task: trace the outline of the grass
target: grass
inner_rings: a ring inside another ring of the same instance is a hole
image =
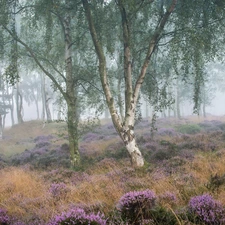
[[[186,136],[156,136],[154,141],[158,144],[157,148],[168,148],[172,144],[165,145],[165,139],[167,143],[171,143],[175,146],[179,155],[171,158],[154,162],[147,162],[145,168],[135,169],[131,167],[129,159],[125,157],[121,158],[117,157],[113,158],[113,154],[108,154],[106,150],[109,146],[112,151],[119,151],[117,144],[114,150],[113,146],[119,139],[111,134],[110,138],[96,140],[89,142],[81,142],[81,145],[86,145],[86,157],[93,160],[88,161],[94,163],[83,167],[81,171],[73,171],[63,168],[34,169],[32,166],[26,165],[15,167],[9,165],[0,170],[0,208],[6,209],[10,215],[18,218],[28,224],[32,221],[42,224],[46,224],[53,216],[74,206],[80,206],[88,208],[94,211],[100,211],[110,216],[116,209],[116,206],[121,196],[130,191],[150,189],[154,191],[158,196],[163,195],[168,192],[173,193],[177,196],[176,203],[170,202],[166,199],[161,199],[159,203],[177,217],[178,224],[185,224],[185,221],[177,215],[177,210],[186,207],[191,197],[205,193],[209,193],[216,199],[218,199],[225,207],[225,192],[224,183],[220,184],[214,189],[210,189],[211,178],[216,175],[221,178],[225,173],[225,141],[223,141],[223,133],[216,134],[212,133],[204,133],[203,131],[198,135],[184,137]],[[1,141],[0,153],[8,157],[23,150],[32,148],[34,144],[33,140],[36,136],[53,134],[57,132],[57,125],[63,129],[63,124],[47,124],[43,129],[39,122],[32,121],[14,127],[5,131],[6,138]],[[63,182],[67,188],[64,193],[57,196],[51,194],[50,190],[51,184]],[[193,147],[185,150],[193,153],[190,159],[183,155],[181,147],[186,148],[191,146]],[[54,145],[62,144],[64,140],[63,137],[56,137],[52,141]],[[143,136],[148,131],[147,127],[139,130],[141,130]],[[215,148],[208,147],[213,140]],[[147,141],[143,138],[140,145]],[[195,145],[189,145],[191,140]],[[190,119],[189,123],[194,123]],[[164,140],[162,145],[159,144]]]

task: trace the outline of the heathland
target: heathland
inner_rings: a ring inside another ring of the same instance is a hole
[[[152,132],[151,121],[147,119],[143,119],[136,124],[137,142],[146,160],[144,168],[132,168],[129,157],[124,146],[110,121],[103,121],[85,133],[80,138],[80,152],[82,159],[81,165],[72,171],[69,167],[69,150],[65,123],[49,123],[44,126],[40,121],[29,121],[5,130],[4,137],[0,142],[0,224],[65,224],[66,219],[69,224],[93,224],[205,224],[225,224],[225,117],[215,117],[211,116],[206,118],[190,117],[181,119],[167,118],[158,119],[155,125],[156,129]],[[72,219],[80,223],[71,223]]]

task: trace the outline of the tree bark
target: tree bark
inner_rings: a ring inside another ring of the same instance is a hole
[[[123,76],[119,75],[118,80],[117,90],[118,94],[118,102],[119,110],[122,121],[124,121],[124,108],[121,90],[122,77]]]
[[[80,161],[80,158],[78,148],[78,137],[77,132],[78,134],[77,128],[78,120],[77,122],[78,115],[76,107],[77,107],[77,100],[76,95],[74,90],[75,88],[75,83],[72,72],[72,47],[73,43],[71,39],[70,32],[70,20],[69,16],[66,16],[64,21],[60,15],[59,18],[61,20],[64,33],[65,48],[66,78],[63,73],[57,72],[66,84],[66,92],[62,84],[57,81],[56,77],[47,70],[38,58],[34,51],[22,40],[5,25],[7,24],[1,24],[2,28],[6,31],[12,36],[14,40],[21,44],[29,53],[39,67],[45,74],[45,75],[49,77],[63,96],[67,103],[68,113],[67,111],[68,122],[68,126],[69,142],[71,157],[71,168]],[[69,122],[73,122],[73,125],[69,127]],[[70,106],[70,103],[75,105],[75,108]],[[65,0],[66,5],[70,1]],[[68,10],[70,8],[69,3],[67,7]],[[74,110],[76,112],[71,112]],[[73,119],[69,118],[73,117]]]
[[[142,167],[144,164],[144,159],[136,143],[134,131],[135,113],[136,108],[139,95],[140,89],[144,80],[149,63],[153,52],[160,38],[161,33],[170,15],[174,9],[176,4],[177,0],[173,0],[170,7],[167,10],[161,19],[152,37],[149,42],[148,51],[147,49],[146,57],[142,66],[141,71],[135,83],[134,91],[133,88],[133,83],[131,58],[130,43],[130,26],[124,6],[122,0],[118,0],[117,4],[120,10],[122,21],[123,40],[124,48],[124,69],[125,91],[125,116],[123,122],[116,109],[114,101],[109,85],[107,72],[106,65],[106,61],[103,49],[103,46],[98,35],[92,18],[91,11],[89,5],[88,0],[82,0],[83,5],[89,28],[92,39],[99,62],[99,72],[102,85],[105,96],[112,119],[114,125],[119,135],[125,144],[126,148],[130,155],[132,164],[135,167]]]
[[[46,100],[45,89],[45,78],[42,74],[40,75],[41,79],[41,89],[42,105],[42,111],[41,118],[43,122],[45,121],[46,107],[46,103],[45,105]]]
[[[14,101],[13,94],[14,96],[13,92],[13,90],[11,94],[12,98],[12,102],[10,110],[11,118],[11,122],[13,127],[15,125],[14,114]]]
[[[20,89],[19,84],[17,81],[16,88],[16,103],[17,115],[17,119],[19,124],[24,122],[23,119],[22,111],[23,109],[23,100],[21,92],[20,94]]]
[[[180,106],[180,99],[179,84],[178,79],[177,77],[176,84],[176,114],[178,119],[181,119]]]
[[[0,139],[4,138],[3,137],[3,128],[2,119],[2,115],[0,113]]]
[[[70,154],[71,167],[74,167],[80,163],[80,158],[78,142],[79,138],[78,131],[78,124],[79,120],[78,109],[76,91],[75,89],[76,83],[73,76],[72,55],[72,49],[71,28],[71,20],[69,15],[67,15],[64,20],[65,44],[65,53],[66,75],[66,92],[67,112],[67,116],[69,144]]]
[[[125,121],[123,122],[118,113],[115,106],[114,99],[111,93],[108,80],[106,66],[106,61],[102,46],[98,38],[92,18],[90,10],[88,0],[83,0],[83,4],[89,25],[90,33],[91,31],[92,38],[95,48],[99,61],[99,72],[102,85],[106,99],[107,104],[111,115],[114,126],[125,145],[127,150],[130,154],[131,160],[132,165],[136,167],[142,167],[144,164],[144,160],[142,155],[136,143],[134,132],[134,120],[135,112],[134,103],[132,95],[132,82],[131,77],[127,76],[126,82],[125,105]],[[125,49],[126,52],[129,56],[129,49]],[[130,73],[130,65],[128,65],[129,75]]]

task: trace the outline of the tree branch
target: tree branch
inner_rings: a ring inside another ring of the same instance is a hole
[[[61,93],[65,98],[66,100],[67,96],[66,93],[65,93],[60,85],[56,80],[53,75],[50,74],[42,65],[33,51],[30,47],[15,35],[4,25],[1,26],[15,39],[13,40],[15,40],[23,46],[24,46],[26,50],[30,53],[31,56],[40,68],[53,82]]]
[[[164,14],[155,30],[155,31],[152,37],[149,42],[149,45],[145,60],[142,66],[140,74],[136,82],[134,92],[134,101],[136,105],[137,103],[138,97],[140,89],[144,80],[149,63],[152,55],[159,40],[160,40],[161,34],[171,14],[174,10],[177,3],[177,0],[172,0],[172,3]]]

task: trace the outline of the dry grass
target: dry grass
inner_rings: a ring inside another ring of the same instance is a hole
[[[26,149],[32,149],[35,145],[33,141],[35,137],[43,135],[47,135],[51,134],[60,135],[63,133],[66,134],[66,124],[64,123],[50,123],[43,125],[42,121],[31,121],[21,124],[15,125],[11,128],[7,128],[4,132],[4,141],[1,141],[0,149],[0,153],[1,153],[7,157],[9,157],[15,154],[23,152]],[[58,144],[60,143],[55,143]]]
[[[166,202],[161,202],[164,206],[173,212],[178,208],[186,206],[190,198],[207,192],[213,195],[215,199],[219,199],[225,206],[225,190],[222,185],[217,191],[213,191],[206,188],[211,176],[217,174],[221,177],[225,172],[225,150],[221,148],[221,150],[216,152],[201,152],[195,155],[193,161],[188,161],[176,171],[169,175],[163,172],[160,167],[149,170],[143,169],[136,170],[130,167],[129,160],[117,161],[106,159],[85,171],[89,175],[88,179],[80,182],[75,185],[69,182],[65,183],[70,191],[64,196],[57,199],[49,193],[50,181],[44,178],[45,171],[32,171],[28,168],[11,167],[0,170],[0,208],[4,208],[8,210],[9,214],[19,217],[25,221],[29,221],[33,218],[41,218],[46,222],[54,215],[67,209],[73,205],[91,206],[93,209],[100,210],[107,213],[114,209],[120,197],[128,191],[150,189],[155,191],[157,195],[169,192],[176,194],[178,199],[175,206]],[[4,148],[8,145],[14,147],[18,153],[23,149],[14,143],[22,139],[34,138],[37,136],[57,132],[57,124],[48,124],[42,130],[42,123],[29,122],[24,129],[22,124],[4,133],[7,135],[12,135],[14,140],[6,140],[5,144],[0,146],[0,152],[6,153]],[[93,156],[104,151],[104,149],[116,140],[99,140],[99,142],[91,142]],[[201,141],[207,142],[207,138],[205,135]],[[172,141],[172,139],[168,137],[168,140]],[[62,125],[60,129],[64,129]]]
[[[41,218],[46,222],[54,215],[68,208],[72,204],[92,207],[94,209],[99,209],[106,213],[114,209],[120,197],[128,191],[150,189],[155,191],[158,196],[169,191],[177,195],[178,199],[176,204],[180,207],[185,206],[191,197],[209,191],[206,186],[211,174],[225,174],[225,154],[221,156],[198,154],[192,162],[185,165],[182,172],[178,170],[178,173],[167,176],[159,171],[155,170],[150,173],[145,173],[128,167],[128,162],[123,166],[119,163],[112,163],[108,165],[104,164],[100,166],[93,167],[88,180],[82,182],[77,185],[66,184],[70,191],[66,195],[61,198],[57,199],[50,195],[49,191],[50,183],[42,178],[40,173],[26,169],[10,167],[0,171],[0,207],[7,209],[9,213],[22,219],[26,218],[27,221],[33,218]],[[215,198],[220,200],[225,206],[225,191],[222,190],[216,193],[211,193]],[[133,175],[125,181],[121,183],[121,170],[123,175],[128,173]],[[174,211],[177,206],[169,205],[166,201],[161,203],[166,207]]]
[[[46,186],[44,182],[40,179],[36,172],[29,171],[19,168],[7,168],[0,171],[0,181],[1,179],[0,188],[0,203],[1,207],[7,209],[10,214],[22,218],[29,217],[29,215],[36,215],[40,208],[44,206],[45,208],[46,196]]]

